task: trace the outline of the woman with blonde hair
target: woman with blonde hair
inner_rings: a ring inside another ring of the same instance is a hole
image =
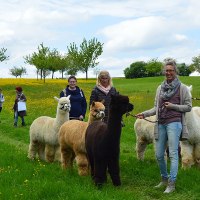
[[[107,123],[108,115],[108,108],[110,103],[111,97],[111,95],[116,95],[114,94],[118,93],[114,87],[113,86],[112,79],[108,71],[101,71],[98,76],[96,83],[96,85],[93,89],[91,93],[90,100],[90,104],[89,102],[90,106],[92,102],[95,101],[100,101],[104,100],[105,110],[105,116],[103,120],[103,121]]]

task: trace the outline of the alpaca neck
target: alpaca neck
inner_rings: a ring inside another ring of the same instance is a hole
[[[89,125],[93,122],[98,120],[100,119],[96,119],[92,114],[89,114],[88,121],[88,125]]]
[[[192,109],[190,112],[186,112],[185,116],[186,122],[188,129],[189,130],[193,130],[194,126],[196,129],[196,126],[199,130],[200,126],[199,121],[199,117],[197,113],[194,113],[196,112]]]
[[[114,139],[119,142],[121,133],[121,125],[122,115],[118,113],[110,113],[109,118],[108,116],[108,121],[107,125],[108,129],[108,133],[112,138],[116,138]],[[118,137],[118,141],[117,139]]]
[[[88,125],[89,125],[96,120],[95,119],[92,115],[93,114],[89,114],[88,121]]]
[[[58,128],[60,128],[60,127],[64,122],[69,120],[69,112],[68,111],[64,113],[60,112],[60,110],[57,110],[56,118],[55,119],[55,123],[56,123]]]

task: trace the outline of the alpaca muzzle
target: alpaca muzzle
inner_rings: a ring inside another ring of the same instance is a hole
[[[105,117],[105,112],[104,111],[101,111],[97,112],[97,114],[95,116],[96,119],[101,119]]]
[[[65,111],[70,111],[71,107],[72,106],[68,104],[63,104],[65,105],[61,105],[63,106],[59,108],[62,110]]]

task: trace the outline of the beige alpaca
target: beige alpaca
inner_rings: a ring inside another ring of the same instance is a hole
[[[144,155],[146,148],[148,144],[154,143],[154,127],[155,123],[150,122],[143,119],[141,119],[137,118],[134,124],[134,129],[136,136],[136,148],[137,158],[140,160],[144,160]],[[154,115],[155,116],[147,117],[146,119],[151,121],[155,121],[156,120],[156,116]],[[155,145],[154,146],[155,148]]]
[[[56,96],[55,98],[58,102],[56,118],[52,118],[47,116],[42,116],[34,120],[30,127],[30,142],[29,146],[28,157],[31,159],[35,159],[37,153],[41,160],[45,160],[49,162],[53,162],[55,157],[55,153],[58,152],[59,147],[58,138],[58,133],[61,126],[64,122],[69,120],[69,113],[71,105],[70,104],[70,99],[69,101],[70,96],[66,97],[61,97],[59,100]]]
[[[61,160],[62,168],[64,169],[73,167],[73,163],[74,159],[75,159],[78,166],[78,172],[80,176],[88,175],[89,169],[85,146],[85,133],[87,128],[89,124],[96,120],[100,120],[105,116],[104,112],[105,108],[102,102],[93,102],[90,107],[90,110],[88,122],[78,121],[80,120],[71,120],[64,123],[61,127],[59,133],[59,140],[61,151]]]

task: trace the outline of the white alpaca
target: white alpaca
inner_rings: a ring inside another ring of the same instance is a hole
[[[53,162],[55,157],[55,152],[58,151],[59,146],[58,139],[58,133],[60,128],[63,123],[69,120],[69,113],[71,105],[70,104],[70,99],[69,101],[70,96],[66,97],[61,97],[60,99],[56,97],[54,97],[58,102],[57,109],[56,118],[52,118],[47,116],[42,116],[34,120],[30,127],[30,142],[29,146],[28,157],[31,159],[35,159],[37,153],[39,154],[38,155],[41,160],[45,160],[49,162]]]
[[[189,139],[186,141],[182,141],[180,142],[181,148],[182,164],[182,168],[186,169],[191,167],[193,164],[197,164],[199,168],[200,166],[200,107],[193,107],[191,111],[191,112],[186,113],[186,121],[189,133]]]
[[[152,122],[147,121],[143,119],[136,119],[135,123],[134,124],[134,129],[136,136],[136,148],[137,158],[140,160],[144,160],[144,155],[146,148],[148,144],[154,143],[154,125],[156,124],[152,123],[156,120],[156,116],[154,115],[155,116],[148,117],[145,119],[152,121]]]

